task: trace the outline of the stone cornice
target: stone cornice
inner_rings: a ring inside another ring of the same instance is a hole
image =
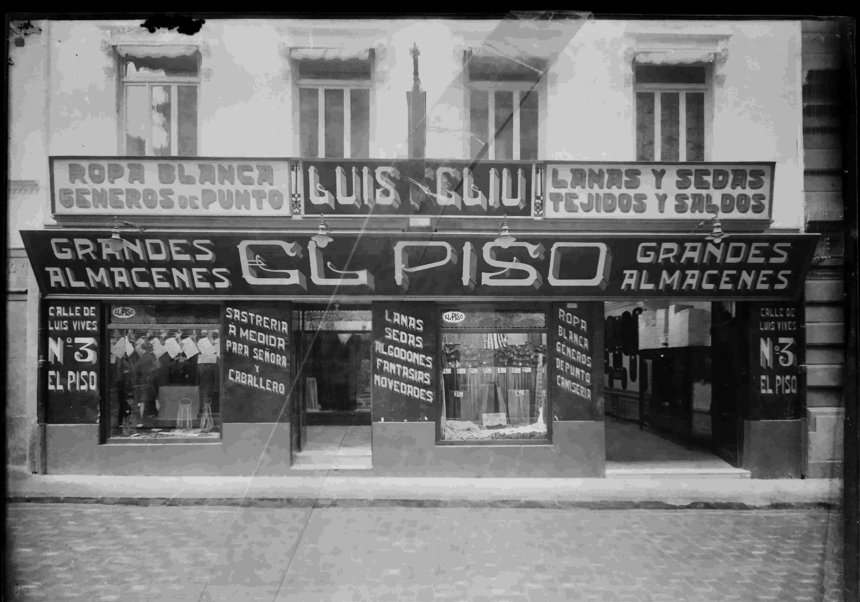
[[[32,180],[8,180],[8,189],[10,194],[33,194],[39,191],[40,187],[38,181]]]

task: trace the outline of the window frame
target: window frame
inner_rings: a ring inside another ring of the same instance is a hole
[[[340,80],[336,79],[296,78],[294,86],[294,142],[297,156],[301,155],[302,142],[301,135],[301,104],[299,100],[302,89],[318,89],[317,105],[318,109],[317,139],[317,156],[301,158],[313,159],[336,158],[351,159],[351,136],[352,132],[351,109],[351,91],[357,89],[368,90],[368,159],[372,158],[373,139],[372,135],[375,124],[375,72],[376,65],[375,60],[371,60],[369,79],[350,79]],[[342,90],[344,94],[344,157],[325,157],[325,90]],[[292,72],[299,74],[299,60],[294,60]]]
[[[110,351],[111,347],[112,332],[132,330],[137,331],[160,330],[219,330],[219,346],[223,344],[224,337],[223,326],[223,302],[210,302],[175,300],[161,300],[133,299],[130,304],[156,305],[198,305],[219,307],[219,322],[146,323],[142,322],[112,323],[112,308],[129,304],[129,300],[106,300],[102,304],[101,327],[102,332],[100,340],[104,350],[101,357],[103,391],[100,402],[101,409],[100,424],[100,445],[157,444],[221,444],[223,440],[223,403],[224,385],[222,371],[223,354],[218,354],[219,377],[217,381],[218,399],[218,412],[213,412],[213,419],[216,415],[217,437],[174,437],[166,438],[142,436],[133,439],[114,435],[115,428],[111,422],[113,401],[111,392],[114,367]]]
[[[508,82],[474,81],[470,79],[466,68],[466,94],[465,113],[467,117],[467,128],[465,144],[466,150],[466,157],[471,159],[471,151],[472,125],[471,117],[472,95],[473,91],[488,92],[488,131],[489,141],[488,151],[484,158],[488,160],[496,160],[495,155],[495,93],[500,92],[513,92],[513,121],[511,125],[513,132],[513,157],[509,160],[516,161],[521,161],[522,147],[520,121],[520,110],[522,93],[530,91],[537,95],[538,113],[537,144],[538,156],[531,160],[540,160],[540,154],[542,135],[542,122],[540,116],[544,112],[543,99],[545,98],[543,81],[536,84],[512,81]]]
[[[638,162],[637,150],[639,133],[638,128],[639,120],[637,99],[639,93],[654,93],[654,145],[653,162],[667,162],[661,156],[662,151],[661,138],[662,131],[661,114],[661,98],[663,93],[679,93],[679,152],[677,162],[688,163],[686,156],[687,152],[686,135],[686,103],[687,93],[703,93],[704,111],[703,138],[704,154],[703,161],[710,161],[710,144],[712,137],[711,123],[712,119],[712,101],[711,97],[712,83],[712,71],[710,64],[690,65],[666,65],[670,66],[701,66],[705,71],[705,84],[636,83],[635,79],[636,66],[634,63],[633,106],[634,117],[633,122],[633,154]]]
[[[170,134],[171,152],[170,157],[178,157],[179,110],[178,97],[178,87],[182,85],[192,85],[196,88],[195,111],[197,118],[194,157],[198,157],[200,153],[200,103],[202,59],[198,50],[198,73],[197,77],[181,76],[135,75],[130,77],[125,74],[126,66],[129,61],[127,57],[119,56],[120,112],[120,150],[122,156],[129,156],[127,143],[128,89],[133,86],[146,87],[149,109],[146,116],[147,130],[147,137],[145,141],[145,156],[149,157],[154,156],[152,146],[152,86],[162,86],[169,87],[171,91],[171,130]]]
[[[545,437],[538,439],[498,439],[476,440],[446,440],[442,431],[443,411],[443,396],[441,392],[444,387],[443,367],[444,361],[443,335],[447,333],[460,333],[469,334],[493,332],[539,333],[545,336],[547,347],[550,343],[549,314],[551,307],[545,303],[538,303],[528,307],[517,304],[511,306],[503,305],[469,304],[464,308],[463,304],[454,304],[446,303],[437,305],[436,371],[437,393],[435,403],[435,445],[440,446],[512,446],[553,445],[553,407],[552,388],[550,384],[550,373],[549,350],[545,359],[545,401],[546,413],[545,417],[547,429]],[[442,317],[446,311],[478,312],[483,311],[539,311],[545,313],[546,325],[542,328],[523,328],[512,330],[483,327],[444,328]]]

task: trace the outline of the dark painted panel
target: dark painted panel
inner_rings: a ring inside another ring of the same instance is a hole
[[[46,423],[51,424],[98,424],[100,410],[101,380],[100,341],[101,337],[100,302],[62,301],[46,302],[47,343],[45,350],[47,361],[43,374],[46,391]],[[25,343],[22,341],[12,341],[12,345]]]
[[[601,303],[578,302],[574,303],[556,303],[551,306],[548,322],[549,336],[549,382],[552,400],[552,413],[556,420],[603,420],[602,378],[603,370],[603,320]]]
[[[228,302],[223,305],[222,322],[223,335],[221,352],[224,364],[222,375],[223,404],[222,411],[222,422],[262,423],[289,421],[288,401],[292,386],[290,365],[291,361],[291,339],[290,304],[285,302]]]
[[[749,308],[749,363],[750,379],[749,418],[753,420],[778,420],[799,419],[802,415],[805,375],[803,369],[805,343],[803,339],[803,328],[804,312],[801,303],[750,303]]]
[[[438,328],[437,309],[433,303],[381,302],[372,306],[373,334],[372,371],[372,422],[429,422],[435,425],[438,369],[436,365],[437,351],[436,344]]]

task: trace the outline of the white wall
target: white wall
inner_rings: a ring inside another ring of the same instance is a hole
[[[419,46],[421,86],[427,93],[428,118],[427,157],[465,158],[467,118],[462,76],[463,51],[478,46],[499,24],[487,21],[379,21],[367,22],[242,20],[209,20],[194,38],[167,31],[150,34],[136,22],[57,21],[44,28],[49,34],[29,38],[25,49],[11,49],[20,62],[10,69],[12,132],[10,148],[10,178],[40,180],[38,199],[11,199],[10,244],[21,245],[14,231],[48,222],[47,155],[116,155],[119,151],[117,71],[110,44],[145,40],[172,43],[202,42],[202,74],[199,117],[200,154],[215,156],[290,156],[296,154],[289,47],[299,45],[365,44],[377,51],[371,122],[371,156],[406,156],[407,122],[406,93],[412,86],[411,45]],[[672,27],[729,30],[725,81],[714,89],[715,105],[709,159],[715,161],[776,161],[774,228],[801,229],[803,212],[800,80],[800,22],[672,22]],[[548,99],[541,126],[541,156],[547,159],[628,161],[636,158],[629,30],[640,23],[617,21],[590,21],[574,36],[551,70],[544,96]]]
[[[9,54],[12,64],[8,66],[9,108],[8,170],[7,248],[22,248],[22,243],[19,229],[41,229],[45,217],[49,216],[47,200],[48,191],[47,168],[47,79],[50,24],[36,20],[33,25],[41,29],[41,33],[25,37],[25,47],[18,47],[10,40]]]
[[[803,222],[802,112],[800,72],[800,22],[751,22],[733,23],[724,85],[716,89],[712,155],[714,161],[776,161],[774,195],[773,228],[801,229]]]

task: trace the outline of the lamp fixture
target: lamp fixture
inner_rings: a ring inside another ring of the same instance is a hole
[[[327,222],[326,222],[324,214],[320,213],[320,223],[318,229],[318,233],[311,238],[320,248],[324,248],[334,239],[329,236],[329,231]]]
[[[512,243],[516,241],[515,237],[510,235],[510,231],[507,222],[507,217],[505,213],[499,229],[499,236],[495,240],[496,244],[497,244],[504,248],[508,248]]]
[[[112,252],[117,253],[121,252],[125,246],[125,242],[121,235],[120,227],[124,226],[138,229],[141,233],[145,231],[145,228],[136,224],[129,222],[120,220],[115,216],[113,226],[111,232],[111,237],[108,241],[108,245]]]
[[[706,237],[706,240],[714,242],[716,244],[720,244],[725,237],[726,239],[729,235],[723,232],[721,223],[719,219],[719,213],[717,210],[711,218],[704,220],[697,225],[690,233],[691,234],[695,233],[700,228],[708,224],[712,224],[711,231]]]
[[[712,241],[718,244],[722,241],[722,239],[728,236],[723,231],[718,216],[713,217],[713,224],[711,233],[707,237],[706,235],[706,240]]]

